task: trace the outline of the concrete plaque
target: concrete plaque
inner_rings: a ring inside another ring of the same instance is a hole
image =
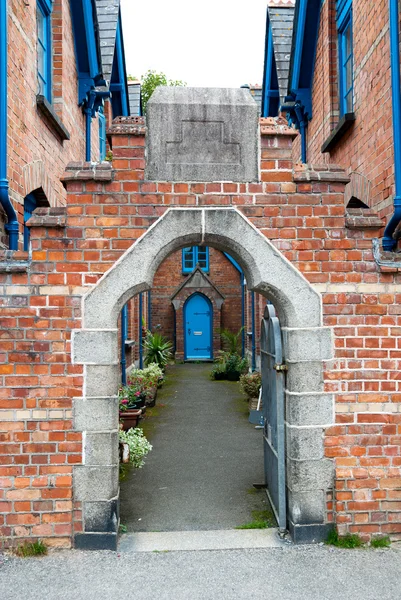
[[[200,181],[204,182],[225,181],[246,182],[259,180],[259,119],[257,105],[247,89],[193,88],[158,87],[147,104],[147,158],[145,176],[147,180],[168,181]]]

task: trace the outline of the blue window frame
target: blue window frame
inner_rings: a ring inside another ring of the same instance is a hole
[[[100,161],[104,160],[106,156],[106,119],[103,112],[103,107],[100,107],[98,112],[99,126],[99,155]]]
[[[340,117],[347,113],[353,112],[353,42],[352,19],[352,0],[337,0],[337,20],[338,42],[339,70],[339,99]]]
[[[38,93],[46,98],[50,103],[52,100],[52,54],[51,31],[51,22],[52,0],[37,0],[37,70],[39,90]]]
[[[209,247],[191,246],[193,247],[187,247],[182,250],[182,269],[183,273],[188,273],[192,272],[195,268],[198,263],[203,272],[209,272]]]
[[[24,251],[29,251],[30,233],[30,229],[26,225],[26,223],[32,215],[33,211],[37,208],[37,203],[35,198],[32,193],[24,198],[24,222],[23,243],[23,247]]]

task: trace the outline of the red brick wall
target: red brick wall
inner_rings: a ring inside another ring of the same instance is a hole
[[[389,32],[389,10],[387,0],[378,0],[374,2],[363,0],[353,0],[354,96],[354,109],[356,120],[353,126],[339,141],[330,154],[321,155],[321,147],[339,121],[337,57],[337,36],[335,20],[335,0],[326,0],[322,6],[312,93],[313,117],[308,126],[308,162],[313,163],[331,163],[340,165],[348,172],[356,171],[367,177],[371,184],[371,206],[378,210],[381,217],[391,213],[394,190],[392,131]],[[300,160],[300,143],[298,139],[294,145],[294,160]]]
[[[63,206],[66,202],[66,192],[60,180],[66,166],[71,161],[82,161],[85,157],[85,125],[82,110],[78,105],[78,85],[69,0],[55,0],[53,4],[52,29],[54,50],[53,61],[53,105],[55,110],[70,134],[71,140],[62,142],[43,116],[37,111],[36,100],[37,92],[36,2],[25,3],[18,0],[8,0],[8,172],[10,195],[21,225],[23,221],[23,201],[25,196],[34,190],[37,182],[42,183],[50,206]],[[97,119],[92,119],[92,158],[97,161],[99,157],[98,128]],[[0,207],[0,245],[8,246],[8,238],[4,232],[5,215]],[[22,241],[22,226],[19,234]],[[27,172],[26,165],[31,165]]]
[[[152,290],[152,326],[161,325],[161,333],[173,341],[174,337],[174,309],[171,302],[171,298],[180,285],[187,279],[188,275],[182,273],[182,252],[178,251],[169,256],[160,266],[155,275]],[[208,276],[213,283],[224,297],[224,302],[221,309],[221,323],[217,325],[235,332],[241,328],[241,299],[240,276],[237,270],[223,253],[211,247],[209,253],[209,262],[210,268]],[[182,316],[180,312],[181,317],[177,323],[177,334],[182,334]],[[215,336],[214,353],[220,349],[219,337]],[[183,348],[180,346],[181,354]]]
[[[25,253],[3,253],[0,281],[5,291],[1,303],[0,402],[0,534],[7,545],[30,536],[40,536],[47,544],[69,546],[72,532],[80,530],[80,505],[73,502],[71,481],[72,465],[81,462],[81,434],[73,431],[71,416],[72,398],[82,395],[82,367],[70,364],[70,330],[80,327],[81,297],[169,206],[236,206],[286,256],[323,295],[324,324],[334,328],[335,358],[326,365],[325,388],[336,396],[336,425],[326,431],[326,455],[334,460],[336,475],[334,495],[327,507],[342,533],[348,529],[359,532],[367,538],[376,533],[390,533],[395,540],[401,538],[401,466],[400,318],[399,267],[381,270],[373,260],[371,239],[381,231],[347,229],[343,197],[344,175],[336,170],[320,171],[293,169],[290,161],[292,136],[283,123],[266,120],[262,122],[262,184],[183,184],[144,182],[144,134],[142,126],[131,125],[129,134],[113,132],[114,175],[105,167],[79,171],[72,169],[66,179],[69,200],[67,208],[43,209],[32,220],[33,257],[29,269]]]

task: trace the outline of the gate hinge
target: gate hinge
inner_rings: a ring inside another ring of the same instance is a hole
[[[288,371],[288,367],[285,363],[277,364],[279,363],[275,364],[273,368],[278,372],[284,372]]]

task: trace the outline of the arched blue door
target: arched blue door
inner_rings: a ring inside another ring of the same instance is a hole
[[[185,351],[185,359],[212,359],[212,306],[209,300],[203,295],[197,293],[190,296],[186,302],[184,308],[184,329]]]

